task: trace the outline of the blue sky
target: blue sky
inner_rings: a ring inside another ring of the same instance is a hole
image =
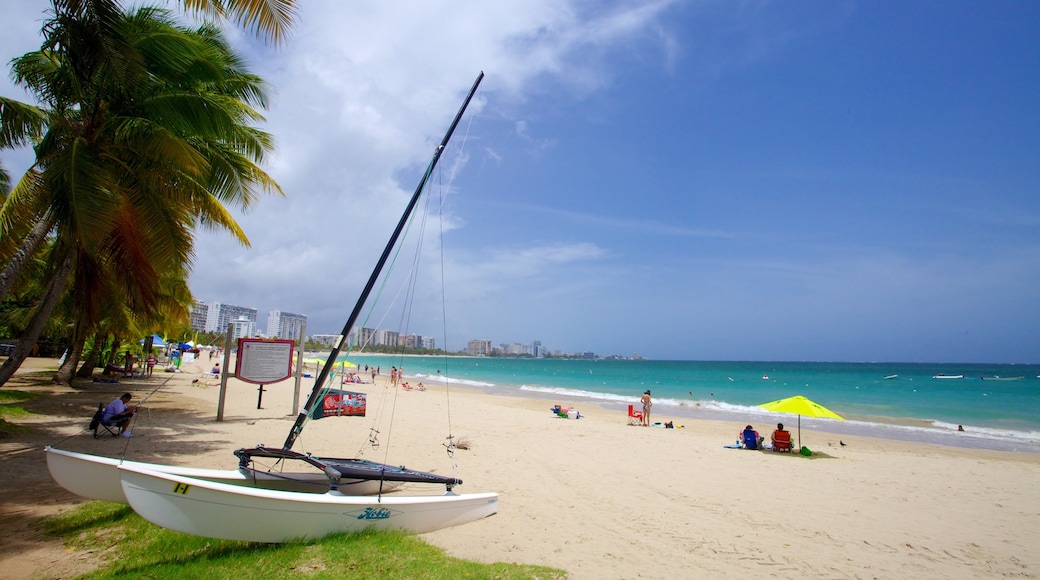
[[[338,333],[429,156],[479,70],[488,75],[442,162],[436,193],[444,196],[444,213],[429,218],[425,245],[445,248],[423,261],[410,316],[377,310],[368,325],[430,335],[454,349],[477,337],[498,343],[540,341],[551,349],[682,359],[968,362],[1040,362],[1040,4],[1033,2],[570,2],[558,0],[334,2],[302,2],[301,22],[288,45],[272,49],[234,31],[235,43],[276,92],[264,126],[279,142],[268,169],[285,189],[286,198],[267,198],[239,219],[254,245],[242,249],[225,236],[203,233],[191,285],[198,299],[256,307],[307,314],[311,333]],[[6,7],[0,57],[5,61],[34,47],[45,2],[33,0]],[[27,164],[25,152],[2,152],[4,165],[14,170]],[[379,304],[392,302],[399,288],[392,281]],[[1,94],[21,97],[4,79]]]

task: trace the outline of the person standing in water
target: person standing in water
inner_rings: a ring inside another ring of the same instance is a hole
[[[650,422],[650,411],[652,406],[651,395],[651,391],[647,390],[641,397],[641,401],[643,409],[643,417],[642,422],[643,426],[649,426]]]

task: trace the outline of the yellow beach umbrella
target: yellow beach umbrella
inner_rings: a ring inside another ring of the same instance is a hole
[[[322,365],[326,364],[327,360],[320,358],[306,358],[302,361],[307,364],[311,364]],[[356,368],[356,365],[347,361],[343,360],[335,363],[334,362],[334,366],[339,366],[343,368]]]
[[[827,418],[840,420],[844,420],[844,418],[823,406],[816,403],[803,396],[799,395],[759,405],[762,408],[772,412],[794,414],[798,415],[798,442],[799,448],[801,448],[800,435],[800,420],[802,415],[818,418]]]

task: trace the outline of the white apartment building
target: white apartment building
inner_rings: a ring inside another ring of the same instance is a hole
[[[467,342],[467,354],[474,356],[489,356],[492,352],[492,347],[491,340],[477,339],[479,340],[471,340]]]
[[[233,343],[240,338],[251,338],[256,336],[257,332],[255,320],[251,320],[244,316],[240,316],[239,318],[231,322],[232,330],[231,339]]]
[[[399,345],[400,332],[389,330],[379,331],[379,343],[380,345],[396,347]]]
[[[268,315],[266,336],[270,338],[280,338],[285,339],[298,340],[301,332],[306,327],[307,317],[304,315],[289,313],[278,310],[271,310]]]
[[[242,317],[252,322],[254,327],[252,337],[255,333],[255,328],[257,317],[257,309],[214,302],[209,304],[206,321],[205,331],[210,332],[225,332],[229,323],[234,322],[239,322]]]

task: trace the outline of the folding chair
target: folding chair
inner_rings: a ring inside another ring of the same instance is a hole
[[[635,410],[633,405],[628,405],[628,417],[629,425],[641,425],[643,421],[643,410]]]
[[[119,424],[107,423],[102,421],[105,406],[104,403],[99,403],[98,409],[94,414],[89,424],[89,428],[92,432],[95,439],[99,438],[101,435],[101,429],[103,429],[114,437],[118,437],[119,433]]]
[[[772,440],[772,447],[773,451],[792,452],[792,446],[790,431],[780,431],[778,430],[773,433]]]

